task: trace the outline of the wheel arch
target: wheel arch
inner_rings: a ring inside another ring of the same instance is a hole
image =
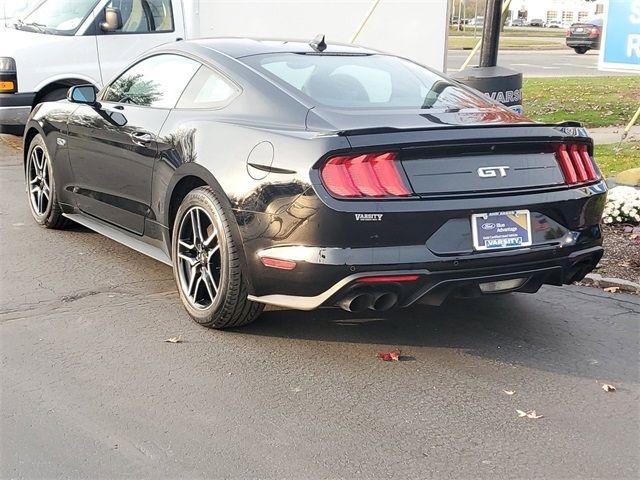
[[[43,132],[37,124],[29,124],[26,126],[23,138],[23,167],[26,175],[27,159],[28,159],[29,147],[34,137],[39,134],[44,137],[46,136]]]
[[[164,204],[163,221],[169,232],[167,249],[172,252],[173,229],[177,212],[181,203],[190,191],[203,186],[208,186],[216,193],[228,218],[234,239],[243,247],[239,249],[242,268],[247,274],[248,289],[250,294],[254,293],[252,277],[248,267],[244,243],[229,199],[224,190],[212,173],[202,166],[194,163],[187,163],[180,166],[174,173],[166,191],[166,196]]]
[[[52,80],[38,88],[32,106],[34,107],[48,94],[59,89],[66,89],[76,85],[91,84],[99,88],[96,82],[88,78],[72,77],[68,78],[63,78]]]

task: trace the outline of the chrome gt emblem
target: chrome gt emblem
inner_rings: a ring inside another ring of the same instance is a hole
[[[479,176],[483,178],[488,178],[497,177],[499,172],[500,177],[507,177],[507,171],[511,168],[508,166],[496,166],[494,167],[480,167],[477,171]]]

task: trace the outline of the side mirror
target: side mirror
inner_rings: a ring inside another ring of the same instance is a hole
[[[97,90],[95,86],[91,85],[77,85],[79,86],[74,86],[69,89],[67,95],[67,100],[73,103],[84,104],[92,106],[98,106],[97,97]]]
[[[100,24],[100,28],[105,32],[114,32],[122,28],[123,24],[122,17],[120,9],[113,7],[107,7],[104,12],[105,16],[105,21]]]

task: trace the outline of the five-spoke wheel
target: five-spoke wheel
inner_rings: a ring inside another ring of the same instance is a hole
[[[197,206],[189,209],[183,217],[179,228],[178,245],[178,268],[181,287],[187,299],[195,309],[205,309],[211,306],[215,300],[220,288],[221,271],[220,246],[216,227],[206,210]]]
[[[182,201],[175,218],[172,239],[172,256],[174,267],[174,274],[181,298],[186,310],[195,321],[208,327],[219,328],[237,327],[251,322],[257,318],[262,311],[264,305],[248,300],[248,287],[240,258],[242,246],[236,239],[232,229],[233,221],[230,207],[222,194],[217,195],[211,187],[199,187],[188,193]]]
[[[33,210],[38,215],[45,216],[51,200],[51,190],[49,182],[51,177],[49,163],[44,149],[37,144],[31,151],[30,156],[28,179],[28,187],[30,190],[30,198]]]

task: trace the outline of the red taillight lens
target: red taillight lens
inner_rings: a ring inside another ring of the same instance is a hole
[[[556,158],[560,166],[567,184],[572,185],[591,182],[599,179],[599,175],[593,161],[588,152],[587,146],[583,144],[571,144],[567,145],[563,144],[556,147]]]
[[[400,171],[395,153],[390,152],[332,157],[321,167],[320,174],[323,184],[332,195],[339,197],[359,198],[403,197],[411,195]]]
[[[360,283],[375,283],[408,282],[412,282],[418,280],[419,276],[417,275],[393,275],[391,276],[380,276],[364,277],[357,280]]]
[[[595,27],[594,27],[590,30],[589,37],[594,37],[598,36],[599,32],[599,29]]]

